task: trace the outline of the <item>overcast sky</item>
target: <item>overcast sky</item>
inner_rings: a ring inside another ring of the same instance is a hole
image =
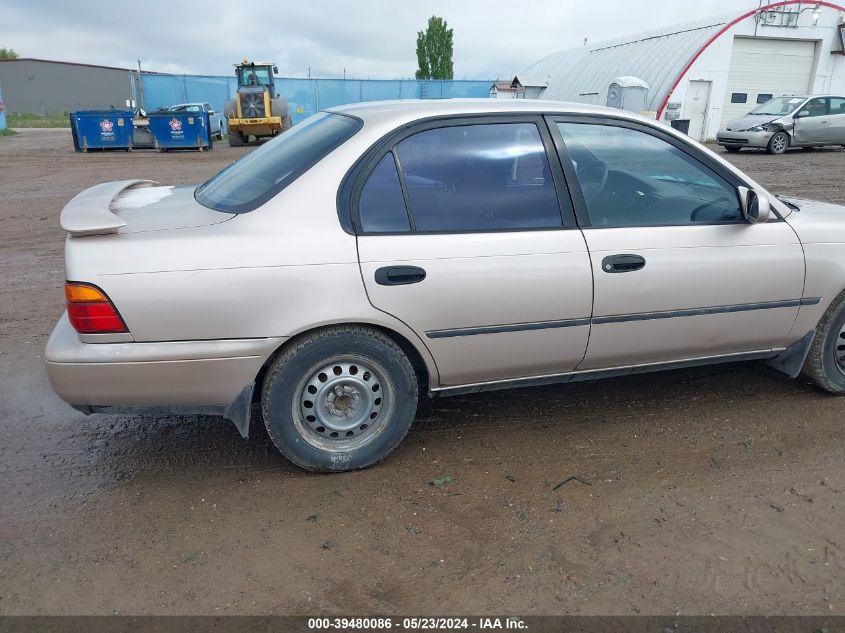
[[[444,18],[454,30],[455,79],[509,78],[537,60],[553,52],[582,45],[584,38],[597,42],[647,30],[726,13],[740,13],[757,7],[757,0],[606,0],[586,2],[567,0],[359,0],[344,2],[337,0],[230,0],[111,2],[100,0],[0,0],[0,47],[12,47],[22,56],[129,67],[141,60],[145,70],[182,73],[231,74],[233,64],[244,57],[277,62],[282,76],[305,77],[310,69],[312,77],[342,77],[345,67],[347,77],[385,79],[413,77],[416,67],[415,36],[433,13]]]

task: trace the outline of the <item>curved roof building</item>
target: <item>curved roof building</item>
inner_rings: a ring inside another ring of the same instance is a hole
[[[744,114],[769,98],[782,94],[845,93],[845,7],[828,2],[804,2],[785,0],[737,15],[722,16],[555,53],[533,64],[517,75],[525,96],[606,105],[610,85],[619,77],[636,77],[647,85],[644,110],[661,120],[690,119],[690,135],[699,139],[713,138],[722,122]]]

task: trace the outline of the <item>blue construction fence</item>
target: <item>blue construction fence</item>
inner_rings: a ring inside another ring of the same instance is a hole
[[[278,93],[287,100],[290,106],[294,124],[323,109],[339,105],[369,101],[403,99],[488,98],[493,80],[396,80],[320,79],[277,78],[275,80]],[[237,87],[235,77],[214,76],[141,74],[145,109],[149,111],[179,103],[207,102],[218,112],[223,113],[225,102],[233,98]]]

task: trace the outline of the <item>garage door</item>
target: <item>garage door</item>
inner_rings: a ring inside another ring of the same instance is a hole
[[[815,56],[815,42],[806,40],[788,40],[736,37],[733,46],[725,102],[722,113],[722,124],[747,113],[769,95],[777,96],[785,94],[805,94],[810,90]]]

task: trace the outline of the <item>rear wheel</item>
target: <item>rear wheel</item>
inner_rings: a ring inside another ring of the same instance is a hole
[[[735,145],[726,145],[728,146],[724,146],[726,151],[731,153],[735,153],[740,151],[741,150],[741,146]]]
[[[307,334],[283,351],[268,369],[262,391],[262,410],[268,434],[280,452],[293,463],[308,470],[323,472],[347,471],[367,467],[385,458],[407,434],[416,413],[418,393],[417,379],[409,360],[395,342],[380,332],[361,326],[337,326]]]
[[[845,292],[843,292],[834,301],[823,316],[817,327],[816,334],[801,372],[809,378],[819,387],[829,392],[839,395],[845,394]]]
[[[236,147],[243,146],[245,141],[241,131],[237,131],[229,130],[228,140],[230,147]]]
[[[786,152],[790,145],[790,140],[789,135],[785,132],[781,131],[776,133],[771,137],[767,147],[767,152],[771,154],[782,154]]]

